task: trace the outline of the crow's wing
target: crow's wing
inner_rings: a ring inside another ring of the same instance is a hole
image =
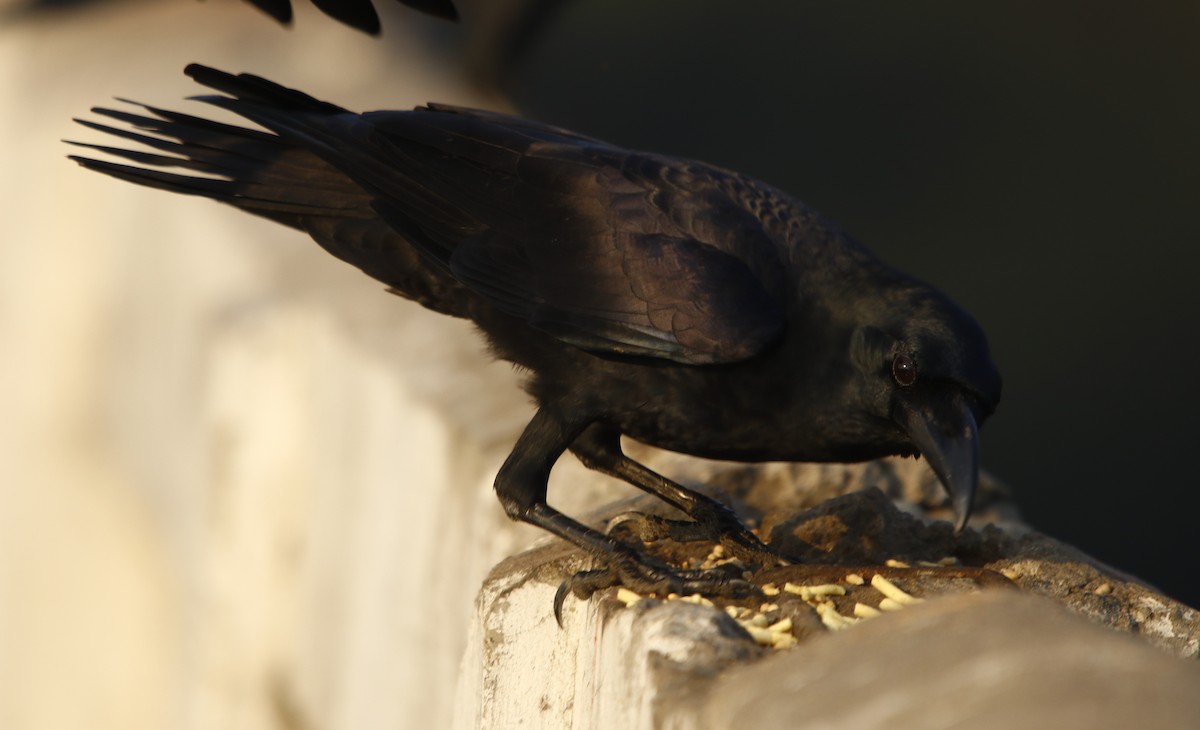
[[[257,122],[275,135],[249,132],[234,145],[235,129],[167,113],[165,128],[140,118],[126,120],[146,130],[185,139],[186,149],[169,149],[187,158],[193,170],[216,173],[232,181],[197,178],[86,161],[85,165],[138,182],[213,197],[307,230],[339,257],[390,283],[387,253],[421,256],[425,264],[405,260],[403,270],[426,269],[425,277],[465,287],[498,309],[565,342],[599,353],[654,357],[695,364],[736,362],[758,354],[783,331],[786,290],[778,240],[763,225],[778,194],[748,179],[698,163],[627,151],[565,130],[501,114],[435,105],[411,111],[356,114],[249,74],[236,76],[194,65],[186,71],[199,82],[231,95],[200,98]],[[361,245],[364,209],[399,235],[379,245]],[[308,169],[302,179],[291,169],[244,162],[242,155],[258,156],[265,148]],[[125,157],[158,167],[177,159],[125,152]],[[321,230],[314,229],[313,211],[322,218]],[[221,169],[212,169],[208,156],[214,155]]]
[[[374,207],[386,221],[436,264],[496,307],[565,342],[603,353],[657,357],[693,364],[733,362],[754,356],[783,331],[785,291],[779,247],[755,212],[760,201],[779,194],[745,178],[698,163],[627,151],[562,129],[496,113],[435,104],[411,111],[353,114],[251,75],[234,76],[192,65],[187,72],[203,84],[233,95],[200,98],[257,122],[292,143],[313,151],[375,196]]]
[[[683,163],[608,148],[551,142],[531,144],[521,155],[515,175],[504,178],[504,194],[475,209],[486,229],[461,241],[447,259],[454,277],[536,328],[586,349],[657,357],[694,364],[733,362],[754,356],[779,335],[784,325],[780,262],[760,223],[717,187],[708,172]],[[404,211],[387,218],[402,228]],[[488,183],[476,193],[485,201]],[[515,219],[505,214],[512,209],[521,213]]]

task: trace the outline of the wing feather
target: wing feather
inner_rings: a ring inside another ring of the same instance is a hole
[[[790,293],[784,274],[785,241],[757,212],[779,195],[747,178],[699,163],[630,151],[549,125],[496,113],[435,104],[405,112],[354,113],[252,75],[230,75],[193,64],[186,72],[202,84],[227,94],[197,97],[262,125],[262,133],[146,107],[153,116],[101,111],[141,132],[89,125],[151,148],[156,152],[106,151],[147,167],[173,166],[214,176],[202,178],[111,163],[85,162],[101,171],[148,185],[215,198],[304,229],[334,253],[387,282],[432,265],[439,290],[446,275],[487,303],[564,342],[602,354],[654,357],[692,364],[732,363],[759,354],[783,332]]]

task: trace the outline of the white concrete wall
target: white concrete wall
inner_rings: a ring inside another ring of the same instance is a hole
[[[260,73],[353,108],[403,107],[427,100],[480,103],[414,34],[424,26],[389,23],[385,42],[372,41],[301,8],[290,35],[241,3],[127,2],[0,27],[0,469],[0,727],[10,730],[314,727],[324,730],[447,726],[459,661],[477,587],[491,564],[536,536],[507,522],[491,493],[490,479],[530,411],[508,365],[489,362],[471,329],[402,301],[293,232],[205,201],[136,188],[82,170],[66,160],[62,138],[100,140],[68,120],[118,95],[199,113],[204,109],[178,100],[199,91],[180,71],[190,61]]]

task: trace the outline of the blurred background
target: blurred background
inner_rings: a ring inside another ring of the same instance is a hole
[[[61,138],[98,139],[69,121],[117,95],[198,113],[183,66],[192,61],[258,73],[354,109],[401,108],[429,100],[506,108],[631,147],[689,156],[749,173],[791,192],[838,222],[883,258],[942,287],[982,321],[1005,379],[1003,403],[983,432],[985,466],[1010,485],[1031,524],[1196,606],[1200,603],[1193,557],[1200,492],[1188,449],[1200,440],[1196,271],[1200,238],[1200,9],[1194,3],[1034,2],[758,2],[594,0],[463,2],[461,27],[383,5],[384,36],[373,40],[298,5],[295,27],[287,31],[244,4],[119,0],[42,4],[4,0],[0,20],[0,418],[0,728],[349,728],[446,726],[473,593],[491,565],[536,537],[505,521],[489,482],[529,413],[508,366],[488,362],[470,328],[397,301],[292,232],[209,203],[139,189],[83,172],[66,160]],[[551,498],[568,511],[601,495],[577,495],[578,473],[564,463]]]

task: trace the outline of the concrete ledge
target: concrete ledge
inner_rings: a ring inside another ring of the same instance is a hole
[[[704,730],[745,725],[764,730],[791,728],[1061,728],[1175,728],[1200,726],[1200,668],[1123,634],[1099,627],[1042,597],[1001,589],[940,597],[898,612],[863,621],[852,629],[815,635],[793,648],[775,652],[758,646],[723,610],[679,601],[643,600],[627,608],[608,592],[585,602],[568,601],[562,630],[555,623],[549,608],[560,577],[580,565],[565,548],[555,545],[531,551],[500,564],[481,590],[460,677],[454,728],[667,728]]]
[[[993,484],[994,513],[1007,515],[1005,531],[989,523],[956,537],[947,523],[925,519],[926,509],[904,497],[922,493],[912,485],[926,478],[911,462],[884,462],[848,467],[746,467],[692,461],[680,476],[686,483],[718,485],[746,519],[759,520],[771,543],[804,556],[804,563],[760,572],[754,580],[775,585],[837,583],[844,594],[808,600],[786,592],[770,599],[772,622],[787,619],[790,649],[761,647],[731,615],[767,610],[758,598],[737,607],[719,599],[714,607],[651,597],[626,606],[611,589],[584,601],[567,598],[561,630],[552,616],[553,593],[565,577],[590,565],[580,553],[555,540],[498,564],[480,590],[459,677],[454,727],[487,727],[716,729],[743,725],[760,728],[1011,728],[1200,727],[1199,613],[1015,521]],[[870,584],[874,573],[885,574],[919,602],[873,618],[854,619],[861,605],[884,608],[881,591]],[[652,501],[636,499],[608,508],[592,522],[626,509],[659,509]],[[676,475],[674,457],[646,455],[655,467]],[[884,486],[897,502],[876,488],[861,489],[864,477]],[[957,565],[946,569],[927,563],[948,557]],[[828,499],[807,508],[814,492]]]
[[[720,668],[763,654],[727,615],[696,604],[646,602],[628,610],[613,599],[597,599],[567,607],[561,630],[549,609],[564,566],[574,564],[559,545],[532,551],[502,563],[491,575],[480,594],[460,677],[454,727],[654,727],[661,698],[712,678]]]

